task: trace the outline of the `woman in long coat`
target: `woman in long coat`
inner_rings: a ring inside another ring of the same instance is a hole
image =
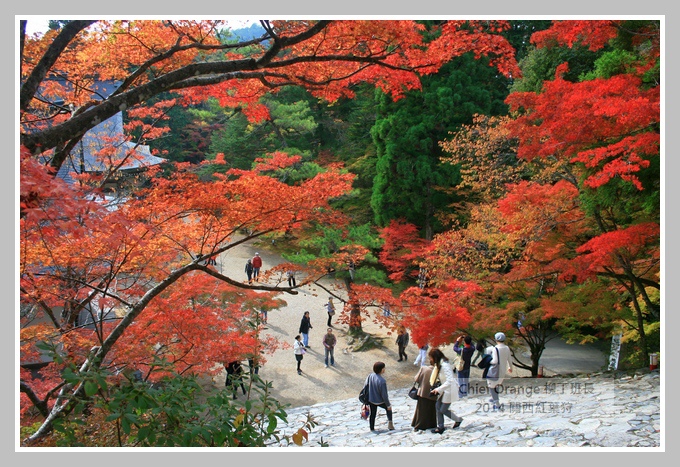
[[[415,431],[432,429],[437,427],[436,412],[436,396],[430,396],[431,387],[430,383],[430,379],[433,368],[432,366],[421,366],[419,371],[415,377],[415,381],[418,386],[418,397],[414,414],[411,426],[413,427]]]
[[[453,429],[457,428],[461,425],[463,418],[455,414],[450,408],[452,401],[458,399],[458,383],[453,375],[453,371],[449,362],[440,349],[436,348],[429,351],[430,362],[433,366],[433,375],[431,378],[431,385],[439,379],[442,384],[432,390],[438,397],[436,404],[437,416],[437,428],[431,432],[441,434],[445,431],[444,422],[444,416],[448,417],[454,421]]]

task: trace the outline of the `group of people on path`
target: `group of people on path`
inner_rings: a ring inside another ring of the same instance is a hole
[[[262,259],[258,252],[256,252],[253,258],[247,259],[245,266],[245,271],[247,278],[248,284],[252,284],[252,282],[259,282],[260,271],[263,265]],[[286,271],[286,275],[289,287],[293,288],[297,286],[296,279],[296,273],[293,269]]]
[[[453,429],[457,428],[463,423],[463,418],[457,415],[450,407],[455,400],[467,397],[470,369],[475,350],[470,336],[461,337],[454,342],[454,351],[460,360],[459,369],[455,370],[440,348],[433,348],[428,351],[428,345],[421,346],[419,355],[414,364],[421,365],[414,379],[414,385],[417,389],[417,401],[411,425],[415,431],[431,430],[432,433],[442,434],[445,430],[445,416],[453,421]],[[499,398],[504,378],[513,371],[510,348],[505,344],[506,337],[504,333],[499,332],[494,335],[495,345],[484,348],[482,343],[482,353],[491,356],[492,375],[487,377],[487,385],[492,398],[488,401],[493,403],[493,411],[502,410]],[[386,364],[382,362],[375,362],[373,369],[373,373],[369,374],[365,382],[368,389],[369,426],[371,431],[375,431],[375,420],[379,407],[386,411],[389,430],[394,430],[392,407],[388,396],[385,375]],[[427,352],[429,364],[422,364],[422,352]]]
[[[305,311],[301,320],[299,328],[299,333],[295,338],[293,349],[297,364],[297,371],[298,375],[302,375],[301,364],[304,355],[308,352],[305,350],[311,348],[309,344],[309,331],[314,328],[311,323],[310,315],[309,311]],[[334,350],[337,343],[337,339],[330,324],[327,331],[324,335],[322,341],[325,357],[324,356],[325,367],[331,366],[335,366]],[[332,298],[329,298],[329,303],[332,303]],[[331,317],[329,315],[329,324]]]
[[[310,314],[307,310],[303,315],[299,328],[299,333],[295,338],[293,345],[293,351],[296,361],[296,370],[299,376],[303,374],[301,366],[304,356],[310,348],[309,341],[309,332],[313,328],[310,318]],[[338,340],[333,332],[332,319],[336,312],[333,296],[329,298],[324,307],[328,315],[327,324],[328,328],[323,337],[322,343],[324,347],[324,359],[325,367],[335,366],[334,350]],[[239,385],[245,393],[242,377],[243,370],[239,362],[224,363],[227,373],[225,385],[234,391],[235,399]],[[257,251],[254,256],[246,261],[245,268],[248,284],[259,282],[260,274],[263,263],[260,255]],[[295,270],[288,270],[286,274],[289,287],[297,287]],[[266,324],[267,320],[266,310],[262,309],[262,322]],[[349,270],[354,271],[353,263]]]
[[[302,376],[301,363],[308,348],[309,350],[309,331],[313,328],[310,318],[310,314],[307,310],[302,317],[299,329],[299,333],[295,338],[293,346],[293,351],[297,364],[297,373]],[[329,297],[328,301],[324,306],[327,312],[328,318],[327,323],[328,329],[323,339],[323,343],[325,352],[325,366],[335,366],[334,349],[337,341],[335,336],[332,331],[332,319],[335,314],[335,306],[333,302],[333,298]],[[245,267],[248,283],[258,282],[262,265],[262,259],[257,251],[253,258],[247,260]],[[288,283],[289,287],[296,287],[295,271],[289,270],[287,273]],[[266,323],[266,315],[263,311],[263,322]],[[227,379],[229,384],[230,377],[228,372]]]
[[[263,264],[262,259],[257,251],[252,259],[248,259],[245,266],[245,271],[249,284],[252,284],[253,281],[258,282],[259,280],[260,271]]]

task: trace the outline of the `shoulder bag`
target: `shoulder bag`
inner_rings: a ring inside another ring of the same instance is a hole
[[[364,386],[360,392],[358,399],[363,404],[368,404],[369,402],[369,388],[368,377],[367,379]]]
[[[411,399],[417,400],[418,398],[418,393],[417,395],[418,390],[418,386],[417,383],[414,383],[413,387],[409,390],[408,395]]]
[[[458,371],[463,371],[465,363],[461,352],[461,355],[459,355],[455,365],[455,369]]]
[[[498,363],[494,365],[490,365],[485,371],[486,372],[486,376],[485,377],[489,379],[496,379],[499,377],[500,371],[499,372],[501,360],[500,359],[498,348],[494,346],[494,348],[497,354],[498,359]]]

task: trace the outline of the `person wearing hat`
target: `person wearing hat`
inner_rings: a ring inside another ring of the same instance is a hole
[[[254,257],[252,258],[253,274],[253,278],[257,283],[259,278],[260,269],[262,266],[262,259],[259,254],[259,253],[256,252]]]
[[[487,385],[490,391],[491,397],[488,401],[493,403],[493,410],[503,410],[499,401],[499,395],[503,388],[502,384],[506,375],[512,373],[513,367],[511,360],[511,353],[509,347],[505,344],[506,338],[505,334],[501,332],[497,332],[494,337],[496,345],[488,347],[484,353],[492,355],[491,366],[487,375]]]

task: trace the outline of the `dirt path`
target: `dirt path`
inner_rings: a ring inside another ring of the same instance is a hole
[[[292,348],[278,350],[272,354],[266,355],[267,361],[259,370],[260,377],[273,383],[273,395],[279,402],[290,404],[294,407],[345,399],[357,396],[367,375],[376,361],[386,362],[386,376],[389,390],[410,387],[418,368],[413,363],[418,353],[417,349],[411,342],[407,348],[408,362],[398,362],[396,335],[388,335],[388,330],[369,321],[363,321],[364,331],[383,338],[384,348],[361,352],[352,352],[347,350],[348,345],[347,326],[339,322],[339,312],[333,317],[334,332],[338,341],[335,351],[336,366],[325,368],[324,363],[323,335],[326,331],[327,314],[324,305],[329,297],[323,289],[307,286],[301,288],[298,295],[281,294],[288,306],[268,312],[268,322],[262,333],[292,345],[294,338],[298,333],[300,321],[305,311],[309,311],[313,328],[309,334],[309,349],[301,364],[303,374],[298,376]],[[266,250],[264,242],[242,245],[226,252],[219,257],[217,267],[227,275],[238,280],[245,280],[244,267],[246,260],[258,252],[263,260],[262,272],[284,261],[281,257]],[[223,387],[225,373],[213,378],[213,385]],[[338,311],[342,309],[335,300]]]
[[[266,355],[267,361],[259,370],[260,378],[273,383],[273,396],[282,403],[296,407],[357,397],[365,379],[376,361],[386,362],[386,379],[390,390],[404,388],[404,398],[419,368],[413,364],[418,354],[418,348],[411,342],[407,348],[408,361],[399,363],[395,334],[369,320],[362,322],[363,329],[374,336],[383,338],[383,348],[360,352],[348,351],[347,325],[339,323],[339,312],[333,319],[334,331],[338,341],[335,351],[336,366],[325,368],[322,339],[326,329],[327,315],[324,305],[329,297],[324,290],[313,286],[306,286],[299,289],[299,295],[281,294],[288,306],[268,312],[268,322],[262,333],[292,345],[287,349],[281,349]],[[269,245],[264,241],[251,244],[241,245],[226,252],[219,257],[217,267],[227,275],[238,280],[245,280],[244,267],[246,260],[258,252],[263,260],[262,272],[285,261],[279,256],[266,249]],[[301,319],[305,311],[309,311],[313,328],[309,334],[309,349],[302,362],[303,375],[297,375],[292,343],[298,332]],[[224,372],[211,380],[214,387],[223,387],[226,376]],[[454,356],[451,345],[442,349],[451,360]],[[473,367],[471,377],[481,376],[481,370]],[[515,371],[516,376],[529,376],[529,372]],[[321,284],[330,285],[329,279]],[[336,300],[337,310],[341,309]]]

